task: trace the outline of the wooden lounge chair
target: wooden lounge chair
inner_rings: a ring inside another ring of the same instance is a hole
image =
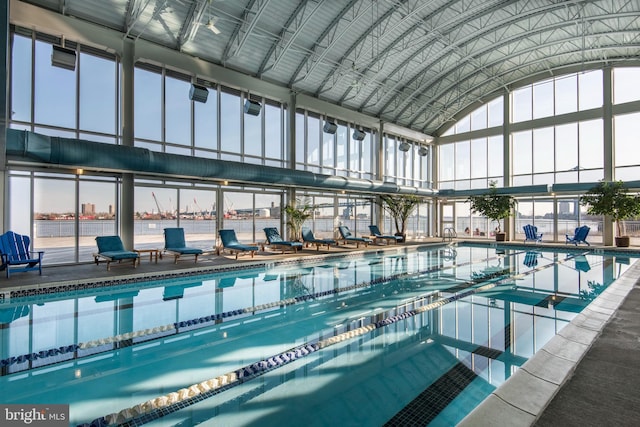
[[[584,225],[575,229],[574,236],[570,236],[566,233],[566,244],[571,243],[577,246],[580,243],[584,243],[590,246],[589,242],[585,241],[590,231],[590,227]]]
[[[237,259],[240,253],[248,252],[253,259],[255,252],[259,250],[258,246],[241,244],[237,239],[234,229],[222,229],[218,231],[222,244],[222,248],[218,249],[218,253],[223,252],[226,250],[235,255],[235,259]]]
[[[307,247],[309,244],[316,245],[318,252],[321,246],[327,245],[327,250],[329,250],[331,245],[337,245],[337,242],[333,239],[329,239],[315,238],[312,230],[308,227],[302,227],[301,230],[303,241]]]
[[[123,243],[120,237],[116,235],[112,236],[99,236],[95,238],[99,251],[93,254],[96,265],[102,260],[106,261],[107,265],[107,270],[110,270],[110,264],[115,261],[120,262],[130,260],[133,262],[133,266],[135,269],[139,259],[139,254],[135,252],[125,250]]]
[[[8,231],[0,236],[0,251],[1,261],[0,270],[6,270],[6,277],[9,278],[12,272],[17,272],[38,271],[41,276],[42,270],[41,263],[44,252],[39,250],[36,256],[30,252],[30,240],[29,236],[17,234],[11,231]]]
[[[264,230],[267,241],[266,245],[273,248],[279,248],[282,252],[284,254],[286,250],[293,250],[294,253],[302,249],[303,246],[301,242],[289,241],[285,241],[278,232],[277,228],[273,227],[268,227],[263,229]]]
[[[523,229],[525,234],[525,238],[524,242],[530,241],[534,241],[535,243],[539,243],[542,239],[543,233],[538,233],[537,231],[537,227],[530,224],[526,224],[528,225],[523,226]]]
[[[389,235],[383,235],[379,229],[380,228],[376,225],[371,225],[367,226],[369,227],[371,234],[375,242],[379,240],[384,241],[388,243],[391,242],[395,244],[396,243],[400,242],[403,238],[401,236]]]
[[[177,263],[179,258],[183,255],[194,255],[196,264],[199,255],[203,253],[202,249],[190,247],[186,246],[183,228],[165,228],[164,231],[165,243],[164,252],[168,253],[174,256],[174,263]]]
[[[360,237],[356,237],[352,234],[347,226],[339,226],[338,228],[341,235],[341,239],[339,239],[345,243],[355,243],[358,249],[360,244],[364,244],[366,248],[369,243],[373,243],[372,239]]]

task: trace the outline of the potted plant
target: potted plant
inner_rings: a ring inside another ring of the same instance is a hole
[[[516,200],[512,196],[504,194],[498,194],[496,181],[491,181],[487,193],[480,195],[468,197],[467,202],[471,203],[471,211],[479,214],[488,218],[497,224],[495,236],[497,241],[504,241],[507,234],[501,231],[500,220],[509,218],[516,204]]]
[[[301,240],[301,229],[304,222],[312,216],[315,207],[311,205],[309,197],[304,199],[296,199],[294,203],[288,203],[283,209],[284,214],[285,212],[287,222],[286,223],[292,236],[293,236],[292,240]]]
[[[407,220],[421,201],[420,197],[413,195],[380,195],[380,206],[387,211],[394,221],[396,229],[395,235],[401,237],[401,242],[406,242],[406,236]]]
[[[617,231],[615,239],[616,246],[621,247],[628,247],[630,242],[629,236],[624,234],[624,220],[636,217],[640,215],[640,196],[630,194],[622,181],[615,181],[611,182],[601,181],[595,186],[579,199],[581,204],[588,206],[587,213],[590,215],[602,215],[609,216],[616,225]]]

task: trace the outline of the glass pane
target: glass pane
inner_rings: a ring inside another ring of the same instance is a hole
[[[471,178],[482,178],[487,176],[487,141],[484,137],[483,139],[476,139],[471,141]]]
[[[320,119],[317,117],[307,116],[307,153],[306,162],[309,164],[320,165]]]
[[[12,50],[11,87],[11,114],[10,119],[21,121],[31,121],[31,91],[32,47],[31,40],[14,34]]]
[[[603,149],[603,123],[602,119],[579,122],[579,132],[580,144],[579,148],[580,152],[580,161],[579,163],[580,169],[603,168],[604,166]]]
[[[448,144],[444,145],[438,146],[439,170],[439,174],[438,181],[447,181],[455,179],[454,171],[455,173],[455,167],[454,144]]]
[[[534,173],[552,172],[554,169],[554,157],[552,153],[554,153],[554,129],[552,128],[533,129],[533,152],[536,153],[533,158]]]
[[[30,184],[31,180],[27,177],[21,177],[11,176],[9,182],[9,193],[10,197],[9,210],[9,229],[19,234],[31,236],[32,231],[31,226],[31,193]],[[36,232],[39,221],[48,220],[36,217],[33,231]],[[33,246],[37,249],[40,247]]]
[[[573,112],[577,111],[577,75],[571,75],[556,79],[555,92],[555,103],[556,115]]]
[[[561,171],[578,170],[578,155],[577,126],[576,122],[571,124],[557,126],[555,130],[556,134],[556,171]]]
[[[504,173],[504,167],[503,160],[504,156],[503,137],[501,136],[493,136],[488,138],[488,173],[489,177],[498,177],[502,178]]]
[[[640,135],[640,113],[635,113],[631,114],[614,116],[614,142],[615,152],[614,156],[615,160],[615,166],[640,165],[640,150],[637,149],[637,136]]]
[[[206,103],[196,102],[193,103],[194,109],[194,145],[198,147],[214,150],[218,150],[217,137],[217,126],[218,122],[217,113],[217,99],[218,93],[216,89],[209,88],[209,94]]]
[[[304,163],[305,155],[305,115],[301,112],[296,112],[295,119],[295,136],[296,158],[296,164]],[[346,165],[346,159],[345,162]]]
[[[224,206],[223,229],[234,229],[239,242],[248,244],[264,238],[264,233],[260,230],[254,230],[254,215],[253,194],[245,192],[236,192],[226,191],[224,194]],[[256,236],[256,231],[260,231],[260,236]]]
[[[525,131],[512,134],[512,147],[513,169],[513,174],[530,174],[532,171],[532,135],[531,131]]]
[[[171,77],[165,77],[165,141],[174,144],[191,146],[191,106],[192,102],[188,95],[191,88],[191,83]]]
[[[111,134],[116,134],[117,119],[116,96],[116,68],[115,61],[109,60],[91,55],[80,53],[80,107],[79,111],[80,119],[80,129]]]
[[[503,113],[504,105],[503,98],[504,97],[500,96],[488,104],[488,127],[503,126],[503,119],[504,115]]]
[[[115,183],[85,181],[81,181],[79,185],[79,198],[80,206],[79,229],[79,261],[88,261],[92,260],[92,254],[96,248],[95,236],[115,235],[120,233],[116,229],[116,187]]]
[[[618,104],[628,102],[640,100],[640,85],[637,84],[640,79],[640,68],[636,67],[621,67],[619,68],[614,68],[613,73],[613,90],[614,104]]]
[[[531,86],[528,86],[517,90],[512,93],[512,122],[519,122],[527,120],[531,120],[532,116],[532,90]]]
[[[282,114],[282,109],[273,105],[265,104],[263,108],[265,116],[265,157],[283,161],[286,159],[283,155],[283,133],[282,129],[283,125]]]
[[[553,80],[533,85],[533,119],[553,116],[554,112],[554,103]]]
[[[136,186],[134,194],[134,244],[136,248],[164,248],[164,228],[173,227],[177,227],[176,207],[177,201],[177,189],[156,187],[146,187]]]
[[[75,182],[70,180],[35,178],[34,183],[34,218],[36,222],[34,233],[34,248],[47,251],[47,256],[43,259],[48,263],[70,263],[75,262],[75,217],[76,213],[75,194]]]
[[[476,109],[476,110],[471,113],[471,130],[485,129],[487,126],[487,106],[486,104]]]
[[[211,250],[215,245],[217,232],[216,227],[215,215],[216,209],[215,203],[216,197],[216,192],[212,190],[179,189],[180,205],[180,227],[184,228],[185,234],[185,238],[188,242],[188,246],[199,248],[206,250]]]
[[[603,104],[603,77],[601,69],[593,71],[582,73],[578,75],[579,93],[579,110],[581,111],[594,108],[600,108]]]
[[[36,123],[58,126],[74,129],[76,128],[76,72],[51,65],[52,44],[36,41],[34,90],[35,96],[34,102],[35,116]]]
[[[233,153],[240,153],[241,149],[240,145],[241,143],[240,135],[241,123],[240,125],[242,111],[241,106],[241,98],[237,95],[221,91],[220,96],[220,129],[221,135],[220,140],[221,150]]]
[[[465,179],[469,179],[470,177],[471,158],[470,145],[470,141],[463,141],[456,144],[456,165],[455,176],[456,180]]]
[[[244,122],[244,153],[248,155],[259,157],[263,157],[262,134],[262,120],[264,109],[263,107],[257,116],[249,114],[243,114]]]
[[[135,138],[148,139],[157,141],[161,141],[162,119],[161,121],[162,103],[162,78],[160,74],[137,68],[135,68],[134,79],[135,79],[134,92],[134,108]]]

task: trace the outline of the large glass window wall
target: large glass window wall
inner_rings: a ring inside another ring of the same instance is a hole
[[[455,122],[442,135],[447,139],[438,146],[438,188],[459,190],[485,188],[492,179],[500,185],[521,186],[548,184],[594,183],[605,178],[607,150],[611,150],[613,179],[627,181],[636,180],[640,173],[640,160],[634,146],[635,137],[640,131],[640,93],[635,82],[640,78],[640,67],[626,67],[612,69],[613,113],[611,117],[605,116],[603,107],[605,98],[604,75],[602,69],[565,75],[526,85],[509,94],[512,133],[503,136],[503,127],[492,127],[491,117],[503,116],[503,102],[492,101]],[[515,221],[515,239],[524,238],[522,226],[530,223],[535,225],[543,232],[545,241],[565,241],[565,234],[573,235],[576,226],[590,225],[589,241],[602,243],[603,217],[590,217],[578,202],[580,194],[549,195],[526,198],[520,196]],[[491,235],[490,224],[471,213],[465,201],[458,201],[455,205],[457,233]],[[504,165],[503,138],[509,138],[508,150],[510,173],[505,177]],[[626,221],[627,233],[640,238],[640,226],[636,226],[636,221]],[[606,122],[611,121],[613,131],[611,148],[605,141]],[[478,130],[483,130],[482,138],[474,138]]]
[[[230,88],[171,69],[148,63],[142,57],[133,67],[133,130],[134,146],[160,152],[288,168],[290,151],[287,147],[287,105]],[[52,45],[61,45],[62,40],[21,29],[12,33],[9,127],[55,136],[115,144],[122,143],[120,63],[116,55],[68,42],[64,46],[77,52],[77,62],[74,70],[51,66]],[[32,235],[35,248],[47,250],[46,263],[88,262],[95,247],[95,236],[119,234],[121,225],[119,198],[122,191],[119,174],[100,174],[72,169],[52,172],[9,169],[9,226],[16,231]],[[257,242],[263,241],[262,230],[265,226],[285,227],[280,210],[285,198],[282,189],[230,187],[220,182],[169,180],[165,177],[136,176],[134,187],[134,246],[141,249],[163,247],[163,228],[182,226],[191,245],[209,250],[216,242],[216,220],[226,226],[238,225],[242,240]],[[377,169],[379,160],[393,165],[393,180],[401,185],[432,187],[429,166],[431,157],[418,154],[418,143],[391,136],[393,149],[386,157],[375,154],[381,142],[375,130],[306,110],[296,112],[295,168],[323,174],[374,180],[381,179]],[[310,223],[321,236],[332,236],[339,221],[350,225],[356,234],[367,235],[377,209],[371,202],[371,196],[320,193],[311,195],[320,202]],[[409,236],[429,235],[429,203],[424,203],[410,220]],[[206,103],[193,101],[188,96],[192,82],[207,88],[209,95]],[[244,104],[248,98],[262,105],[258,115],[244,113]],[[337,123],[337,133],[326,133],[323,128],[326,119]],[[409,152],[398,151],[397,145],[404,142],[412,144]],[[381,228],[392,230],[390,219],[385,217]],[[364,138],[353,138],[356,130],[364,132]],[[224,200],[224,206],[216,207],[216,200]],[[30,220],[49,221],[46,226]]]

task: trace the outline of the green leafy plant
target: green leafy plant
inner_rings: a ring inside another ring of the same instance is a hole
[[[631,194],[622,181],[614,181],[612,182],[600,181],[597,186],[590,189],[585,195],[581,196],[579,200],[582,205],[588,206],[587,213],[590,215],[603,215],[610,216],[617,226],[617,236],[623,236],[623,224],[624,220],[633,218],[640,215],[640,196]]]
[[[471,205],[470,207],[472,212],[478,213],[497,223],[496,232],[501,233],[500,220],[510,217],[516,204],[516,199],[509,195],[498,194],[496,181],[491,181],[489,187],[488,192],[482,195],[470,196],[467,200]]]
[[[400,235],[404,238],[406,236],[407,220],[421,201],[420,197],[413,195],[380,195],[380,206],[393,218],[396,229],[396,234]]]
[[[313,215],[314,207],[310,202],[310,198],[306,198],[302,199],[296,199],[294,203],[289,203],[283,208],[283,212],[285,213],[287,221],[286,223],[293,238],[297,240],[301,238],[301,228],[305,221]]]

